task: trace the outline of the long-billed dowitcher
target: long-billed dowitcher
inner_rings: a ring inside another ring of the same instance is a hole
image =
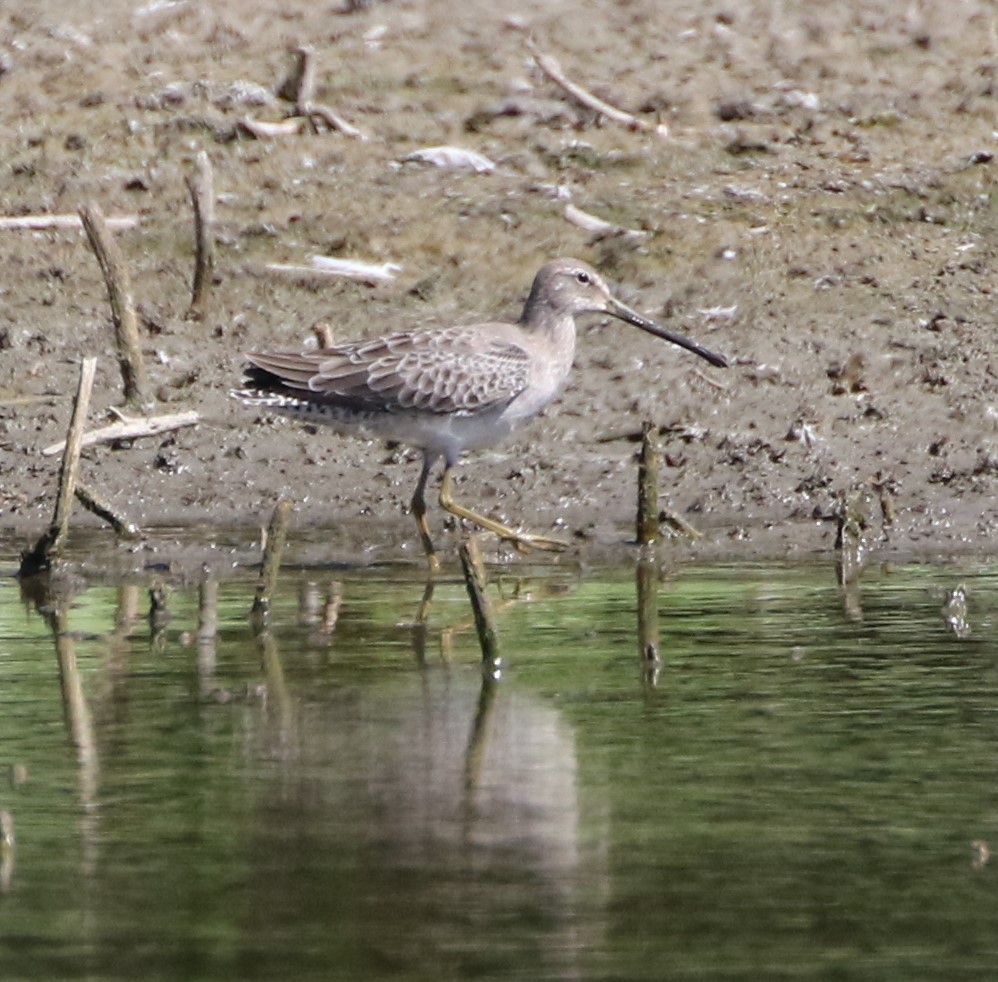
[[[462,451],[491,445],[534,417],[562,389],[574,360],[577,316],[605,313],[693,352],[717,367],[726,367],[727,360],[681,335],[663,329],[616,299],[601,276],[582,260],[563,258],[546,263],[537,274],[519,320],[515,323],[494,322],[463,326],[424,328],[352,341],[317,350],[251,353],[242,388],[234,394],[248,404],[350,432],[399,442],[421,450],[424,461],[411,503],[431,572],[440,568],[426,519],[425,486],[433,465],[442,457],[445,466],[438,500],[445,510],[522,547],[564,549],[563,541],[514,529],[493,518],[481,515],[456,502],[452,494],[452,472]]]

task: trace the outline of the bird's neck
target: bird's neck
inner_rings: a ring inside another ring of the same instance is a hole
[[[573,362],[577,335],[575,319],[572,314],[556,311],[549,308],[543,309],[533,308],[528,304],[520,321],[521,327],[527,332],[535,336],[548,350],[547,361],[557,374],[563,377],[567,374]]]

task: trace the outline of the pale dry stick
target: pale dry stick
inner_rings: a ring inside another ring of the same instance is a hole
[[[367,135],[344,119],[330,107],[314,101],[316,82],[316,62],[314,48],[303,44],[295,51],[295,63],[288,76],[277,90],[278,96],[293,103],[295,107],[295,115],[305,120],[308,125],[315,129],[317,121],[323,123],[330,129],[338,131],[351,138],[363,140],[367,140]]]
[[[82,228],[82,221],[79,215],[60,214],[52,215],[0,216],[0,230],[27,230],[76,229]],[[140,222],[140,216],[136,215],[106,216],[105,221],[109,229],[113,231],[126,230],[137,226]]]
[[[298,264],[269,263],[250,271],[259,274],[301,281],[318,281],[336,278],[345,278],[373,285],[379,282],[394,279],[394,271],[390,268],[396,264],[365,264],[357,263],[350,265],[342,264],[334,267],[319,265],[306,266]]]
[[[187,314],[187,319],[200,320],[205,316],[213,277],[215,257],[215,201],[212,166],[207,153],[200,150],[195,159],[195,171],[186,178],[192,201],[195,227],[195,268],[192,289],[192,298]]]
[[[251,117],[244,117],[238,121],[237,126],[256,139],[261,140],[267,140],[297,135],[301,133],[305,127],[306,121],[299,118],[293,118],[274,123],[255,119]]]
[[[49,568],[61,551],[68,533],[68,526],[79,468],[79,461],[82,444],[83,429],[88,410],[94,381],[97,358],[85,358],[81,366],[79,381],[60,470],[57,500],[51,525],[38,541],[33,549],[22,556],[20,575],[26,577]]]
[[[627,239],[636,240],[644,239],[649,236],[649,232],[616,225],[589,213],[571,204],[566,204],[564,211],[564,216],[569,222],[586,231],[591,232],[599,236],[620,236]]]
[[[319,120],[331,129],[342,133],[349,138],[365,141],[369,139],[368,135],[357,127],[350,123],[328,106],[317,103],[304,103],[299,108],[301,115],[314,124],[315,119]]]
[[[294,107],[294,127],[289,120],[280,124],[260,123],[254,120],[242,120],[242,127],[258,138],[270,138],[298,133],[306,127],[317,133],[320,124],[354,139],[367,140],[368,136],[329,107],[314,101],[316,85],[316,61],[314,47],[303,45],[295,50],[293,64],[287,75],[275,90],[278,97],[292,103]]]
[[[524,42],[533,56],[538,66],[546,76],[562,88],[580,104],[624,126],[664,138],[669,136],[668,127],[664,124],[653,124],[606,102],[565,76],[557,60],[552,56],[539,49],[535,42],[528,38]]]
[[[201,420],[198,411],[189,410],[180,412],[147,417],[129,417],[119,413],[121,417],[118,421],[88,432],[82,436],[82,446],[87,447],[98,444],[156,435],[196,424]],[[60,452],[66,444],[64,440],[46,447],[41,451],[42,455],[51,456]]]
[[[692,370],[697,377],[712,387],[720,391],[727,391],[729,386],[723,382],[720,382],[710,377],[698,369],[694,368]]]
[[[141,353],[136,311],[129,278],[120,249],[110,233],[102,212],[96,204],[88,203],[79,208],[79,214],[91,245],[101,267],[107,288],[115,334],[117,353],[123,381],[125,403],[144,405],[148,403],[148,382]]]
[[[294,53],[295,61],[288,75],[275,91],[278,97],[294,104],[299,115],[306,115],[302,110],[303,106],[311,102],[314,94],[316,73],[313,47],[306,45],[301,45]]]
[[[12,408],[20,406],[32,405],[46,403],[51,404],[56,401],[56,397],[50,394],[48,395],[18,396],[4,399],[0,399],[0,408]]]

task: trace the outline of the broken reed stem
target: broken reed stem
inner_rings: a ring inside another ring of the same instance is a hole
[[[294,53],[295,61],[288,75],[278,88],[277,93],[278,97],[294,104],[298,113],[302,115],[301,107],[305,104],[311,102],[314,95],[316,74],[315,65],[314,50],[311,46],[301,45]]]
[[[637,540],[639,544],[644,545],[656,542],[660,534],[658,511],[658,474],[660,462],[660,453],[657,436],[657,427],[651,421],[644,421],[642,426],[638,473]]]
[[[118,360],[122,375],[125,402],[135,405],[148,404],[148,383],[144,364],[142,360],[136,312],[128,273],[120,250],[109,230],[102,212],[96,204],[90,202],[80,207],[79,214],[90,243],[103,272],[112,314]]]
[[[84,508],[110,524],[116,534],[124,538],[138,538],[142,535],[140,527],[117,512],[112,505],[91,489],[78,485],[75,489],[75,496]]]
[[[29,576],[49,568],[61,551],[68,533],[68,526],[79,468],[83,431],[93,388],[97,358],[91,357],[83,360],[59,476],[58,494],[52,522],[48,530],[38,541],[33,549],[22,556],[20,571],[22,577]]]
[[[275,587],[282,554],[286,538],[289,514],[293,505],[290,499],[282,498],[278,502],[273,511],[266,535],[266,539],[260,577],[251,611],[251,615],[264,616],[269,612],[270,600]]]
[[[80,229],[82,225],[80,216],[68,214],[38,214],[18,216],[0,216],[0,230],[39,230],[62,229]],[[122,230],[136,227],[140,222],[140,217],[136,215],[121,215],[105,217],[106,224],[113,230]]]
[[[609,104],[566,76],[555,58],[541,50],[531,39],[527,38],[525,43],[539,68],[549,79],[562,88],[581,105],[596,112],[621,125],[665,138],[670,134],[666,124],[653,124],[626,111]]]
[[[128,417],[118,412],[119,420],[112,424],[89,431],[83,435],[82,445],[86,447],[101,443],[152,436],[198,423],[200,419],[199,413],[193,410],[147,417]],[[43,448],[41,452],[43,456],[50,456],[60,452],[66,444],[62,441]]]
[[[482,554],[477,541],[471,536],[464,536],[458,549],[461,559],[461,568],[464,572],[464,583],[468,590],[468,596],[471,600],[471,609],[475,616],[475,630],[478,634],[478,642],[482,650],[482,663],[494,669],[499,668],[499,637],[496,631],[495,616],[492,611],[492,605],[485,590],[486,584],[485,565],[482,561]]]
[[[362,130],[350,123],[331,108],[325,105],[317,103],[305,103],[298,108],[302,116],[314,126],[316,119],[326,125],[329,129],[343,133],[347,137],[360,140],[366,140],[367,136]]]
[[[215,221],[213,174],[210,160],[206,151],[200,151],[195,158],[195,171],[186,178],[192,201],[195,227],[195,268],[192,289],[192,299],[187,314],[188,319],[200,320],[205,316],[214,273],[215,251],[214,233]]]

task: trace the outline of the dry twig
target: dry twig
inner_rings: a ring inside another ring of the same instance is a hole
[[[538,66],[546,76],[562,88],[581,105],[594,111],[621,125],[665,138],[669,136],[668,127],[664,124],[653,124],[606,102],[565,76],[557,60],[552,56],[542,51],[531,39],[527,38],[525,43],[533,56]]]
[[[306,121],[297,117],[286,119],[276,123],[272,122],[257,120],[251,117],[244,117],[238,121],[237,126],[256,139],[266,140],[296,135],[300,134],[306,126]]]
[[[78,501],[88,510],[110,524],[116,533],[123,538],[138,538],[142,535],[140,527],[118,513],[113,506],[91,489],[78,485],[75,489],[75,495]]]
[[[38,230],[61,229],[77,229],[82,228],[82,221],[79,215],[60,214],[53,215],[0,216],[0,230]],[[133,228],[139,224],[141,218],[137,215],[107,216],[105,222],[108,228],[115,231]]]
[[[110,234],[102,212],[97,205],[91,203],[80,207],[79,214],[104,276],[111,308],[119,365],[122,373],[125,402],[141,406],[150,402],[147,396],[148,384],[140,347],[136,311],[129,278],[120,249]]]
[[[403,267],[393,263],[374,264],[356,260],[339,259],[335,257],[311,256],[312,266],[296,264],[270,263],[262,267],[263,273],[299,280],[321,279],[334,277],[351,279],[371,284],[394,279],[395,275]]]
[[[298,108],[301,114],[314,128],[316,119],[330,129],[343,133],[347,137],[364,141],[368,139],[367,134],[346,120],[331,108],[323,104],[317,103],[304,103]]]
[[[661,510],[659,518],[661,522],[666,522],[678,531],[694,539],[702,538],[703,534],[685,519],[675,511],[669,508]]]
[[[198,423],[201,419],[197,411],[184,411],[182,412],[146,417],[128,417],[119,413],[120,419],[116,422],[88,432],[82,436],[81,445],[85,447],[97,444],[156,435]],[[65,440],[42,449],[41,453],[46,456],[56,455],[65,447]]]
[[[210,159],[205,151],[200,151],[195,158],[195,172],[187,176],[187,183],[191,196],[194,215],[196,244],[195,267],[192,290],[192,297],[187,316],[191,319],[201,319],[205,314],[212,282],[215,254],[214,231],[215,221],[213,175]]]
[[[294,104],[299,115],[305,115],[301,107],[311,102],[314,94],[316,73],[315,68],[314,50],[311,46],[303,45],[296,49],[294,63],[288,75],[277,88],[276,93],[278,97]]]
[[[640,240],[648,237],[650,232],[618,226],[585,211],[571,204],[566,204],[564,211],[564,216],[567,221],[586,231],[591,232],[601,237],[619,236],[631,240]]]
[[[52,522],[48,530],[38,541],[33,549],[22,556],[20,571],[22,577],[30,576],[49,568],[60,552],[68,533],[68,526],[78,473],[84,426],[89,406],[96,368],[96,357],[85,358],[81,366],[79,381],[60,471],[58,496]]]

